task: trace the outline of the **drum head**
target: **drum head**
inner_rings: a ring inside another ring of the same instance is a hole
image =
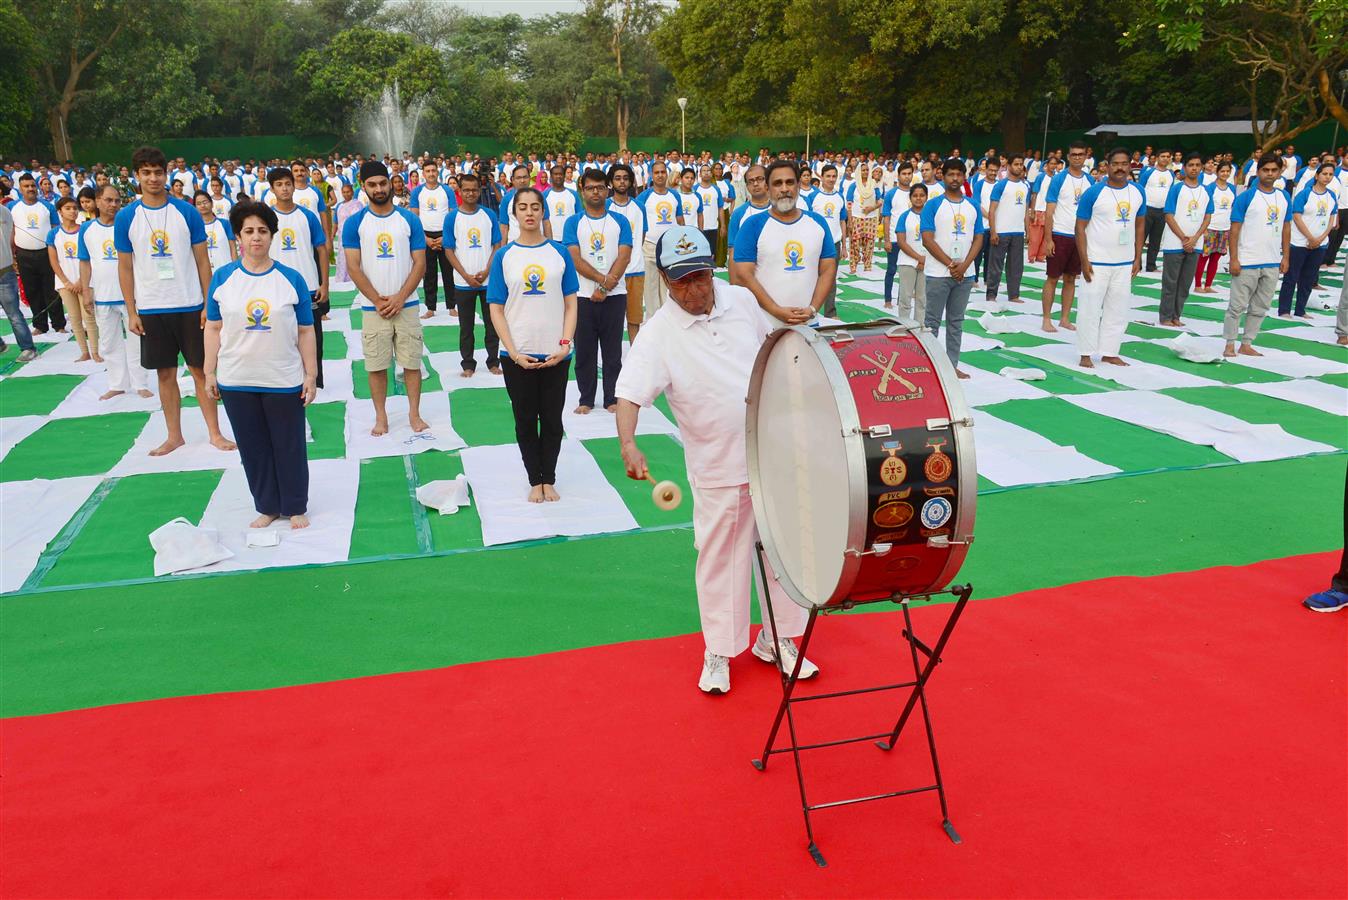
[[[780,582],[795,602],[806,607],[827,605],[842,580],[849,529],[849,469],[837,394],[812,343],[796,330],[779,331],[761,353],[751,388],[749,466],[753,502],[761,539]],[[842,401],[851,405],[850,395]]]

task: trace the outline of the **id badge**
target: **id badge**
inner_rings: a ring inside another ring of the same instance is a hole
[[[952,247],[950,255],[952,259],[957,263],[962,261],[964,257],[964,252],[962,246],[957,243],[955,243]]]
[[[1129,233],[1124,230],[1120,230],[1118,237],[1118,246],[1126,246],[1130,244]]]
[[[158,280],[173,280],[176,274],[171,260],[167,259],[160,259],[155,262],[156,268],[156,276]]]
[[[606,254],[602,253],[603,252],[594,254],[593,259],[593,267],[600,270],[604,270],[606,267]]]

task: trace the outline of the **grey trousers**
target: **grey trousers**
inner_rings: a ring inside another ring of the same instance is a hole
[[[897,265],[896,269],[899,282],[898,313],[920,324],[925,323],[926,297],[926,280],[924,272],[915,266]]]
[[[924,327],[934,336],[939,336],[943,318],[946,325],[945,343],[948,357],[953,365],[958,365],[962,340],[963,323],[973,284],[973,279],[967,276],[958,283],[952,278],[927,276],[925,280],[927,299],[924,321]]]
[[[1335,330],[1337,336],[1341,338],[1348,337],[1348,277],[1343,278],[1343,285],[1337,309]]]
[[[1274,266],[1262,268],[1242,268],[1239,274],[1232,277],[1230,290],[1231,294],[1223,325],[1223,337],[1228,342],[1235,342],[1240,332],[1240,317],[1245,316],[1242,342],[1248,344],[1253,342],[1269,309],[1281,278],[1278,268]]]
[[[1200,253],[1196,250],[1189,252],[1166,252],[1163,256],[1162,287],[1160,306],[1160,321],[1179,320],[1192,287]]]
[[[986,278],[987,289],[986,296],[988,301],[994,301],[998,294],[999,285],[1004,266],[1007,276],[1008,298],[1019,299],[1024,265],[1025,234],[999,234],[997,245],[987,245],[988,255]]]

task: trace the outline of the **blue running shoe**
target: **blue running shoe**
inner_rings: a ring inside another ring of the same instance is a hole
[[[1348,592],[1331,589],[1311,595],[1302,601],[1304,607],[1312,611],[1319,612],[1334,612],[1348,608]]]

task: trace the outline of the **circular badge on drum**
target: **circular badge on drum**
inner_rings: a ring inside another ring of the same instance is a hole
[[[913,507],[907,502],[897,501],[882,505],[874,513],[873,520],[876,525],[883,528],[900,528],[907,524],[913,516]]]
[[[906,465],[903,460],[897,457],[888,457],[880,464],[879,477],[886,486],[897,486],[905,480],[907,472]]]
[[[953,464],[951,458],[940,449],[947,442],[942,441],[929,441],[928,445],[933,451],[927,458],[924,464],[924,472],[928,480],[935,483],[939,483],[949,479],[953,471]]]
[[[939,528],[948,522],[953,512],[952,504],[945,497],[933,497],[923,504],[920,515],[922,526],[928,529]]]

